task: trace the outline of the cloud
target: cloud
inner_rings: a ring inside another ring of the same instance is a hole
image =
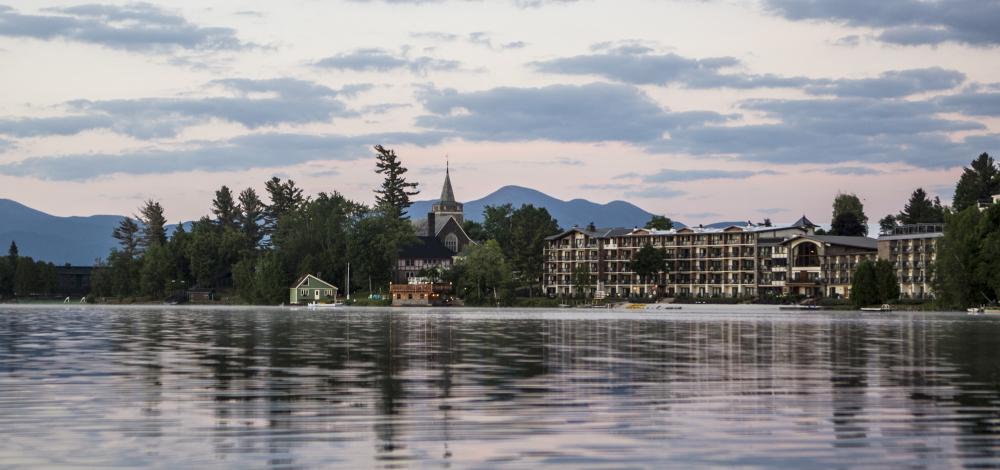
[[[23,14],[11,8],[0,9],[0,36],[29,38],[44,40],[60,39],[97,45],[126,51],[163,53],[178,50],[206,51],[241,50],[255,46],[239,40],[234,29],[221,27],[203,27],[190,23],[183,17],[148,3],[133,3],[124,5],[85,4],[71,7],[47,9],[44,14]]]
[[[938,107],[934,102],[855,98],[843,98],[832,100],[753,100],[742,102],[741,108],[760,112],[778,123],[735,126],[703,126],[674,133],[652,150],[711,156],[730,156],[751,161],[762,161],[781,164],[864,162],[868,163],[901,162],[924,168],[947,168],[963,164],[972,156],[1000,145],[1000,134],[977,134],[955,139],[950,135],[957,131],[987,131],[981,123],[937,117]]]
[[[220,172],[227,171],[240,171],[255,168],[278,168],[313,161],[352,160],[371,156],[371,146],[378,144],[389,145],[409,144],[423,146],[440,143],[445,136],[437,133],[389,133],[352,136],[269,133],[242,136],[225,141],[193,143],[188,147],[169,150],[162,149],[140,150],[118,154],[90,154],[32,157],[12,163],[0,164],[0,174],[60,181],[82,181],[115,174],[147,175],[196,171]]]
[[[621,191],[631,189],[635,189],[635,184],[611,183],[607,184],[584,184],[579,186],[580,189],[585,191],[596,190],[608,190]]]
[[[658,199],[669,199],[685,195],[685,192],[670,188],[656,187],[650,187],[648,188],[632,190],[624,192],[624,196],[631,198]]]
[[[943,110],[947,111],[960,113],[966,115],[992,117],[1000,116],[1000,91],[991,92],[981,91],[964,91],[956,94],[940,97],[935,100]]]
[[[842,167],[830,167],[819,171],[830,174],[840,175],[863,176],[871,176],[884,174],[883,171],[867,167],[849,166]]]
[[[425,56],[410,58],[396,54],[384,49],[372,48],[366,48],[321,59],[313,65],[322,68],[368,72],[383,72],[398,69],[406,69],[412,72],[422,74],[432,71],[452,71],[457,70],[462,66],[459,61],[437,59]]]
[[[593,46],[599,52],[531,63],[536,70],[547,73],[570,75],[594,75],[621,82],[639,85],[664,85],[677,84],[694,89],[726,88],[743,89],[770,88],[797,88],[814,95],[878,97],[899,97],[931,91],[950,90],[962,84],[966,77],[962,73],[937,67],[886,72],[875,78],[857,79],[835,79],[779,76],[772,74],[751,74],[727,71],[744,64],[734,57],[716,57],[700,59],[687,58],[673,53],[655,54],[650,46],[634,43],[611,45],[604,43]]]
[[[726,117],[714,112],[671,112],[663,108],[640,90],[630,86],[601,83],[584,85],[556,85],[539,88],[518,88],[504,87],[475,92],[430,89],[422,93],[420,98],[430,114],[417,117],[417,124],[425,128],[454,132],[468,140],[507,141],[546,140],[565,142],[595,142],[610,141],[643,142],[658,140],[667,131],[714,122],[726,121]]]
[[[573,3],[579,0],[509,0],[511,4],[519,8],[538,8],[550,4],[562,4]],[[416,5],[441,3],[447,0],[349,0],[358,3],[369,3],[380,2],[390,4],[409,4]],[[483,0],[463,0],[468,2],[479,1]]]
[[[1000,31],[997,27],[997,21],[1000,17],[1000,2],[992,0],[882,0],[875,2],[867,0],[763,0],[764,10],[791,20],[813,20],[833,22],[858,27],[867,27],[880,30],[874,37],[883,42],[900,45],[935,45],[950,42],[982,47],[994,47],[1000,44]]]
[[[490,33],[482,31],[474,32],[463,35],[434,31],[426,31],[409,33],[411,38],[428,40],[442,42],[457,42],[461,41],[476,45],[483,46],[489,49],[498,50],[519,49],[527,46],[527,43],[520,41],[514,41],[495,44],[493,36]]]
[[[676,182],[687,182],[718,179],[742,179],[762,175],[773,175],[780,174],[772,170],[751,171],[735,170],[685,170],[663,169],[656,173],[645,175],[641,175],[633,173],[622,175],[622,177],[638,177],[646,182],[653,183]]]
[[[336,117],[354,117],[357,113],[350,110],[336,97],[356,93],[362,86],[348,85],[345,92],[307,81],[287,78],[257,80],[245,79],[226,79],[211,81],[206,85],[230,92],[232,96],[169,98],[146,98],[90,101],[81,99],[64,104],[73,115],[60,117],[13,119],[0,120],[0,134],[18,137],[32,137],[48,135],[71,135],[90,130],[105,129],[142,139],[170,137],[176,136],[182,129],[214,119],[241,124],[250,130],[284,124],[301,124],[330,121]]]

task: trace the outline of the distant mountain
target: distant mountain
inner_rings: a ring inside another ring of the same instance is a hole
[[[75,265],[92,265],[97,257],[105,258],[112,247],[116,245],[115,241],[111,236],[111,232],[120,220],[122,216],[104,215],[97,215],[86,217],[58,217],[28,207],[9,199],[0,199],[0,246],[0,251],[5,255],[12,240],[16,241],[20,254],[59,264],[69,263]]]
[[[21,255],[61,265],[67,263],[79,266],[90,266],[99,258],[106,258],[111,249],[118,245],[110,234],[123,216],[115,215],[98,215],[83,217],[64,217],[54,216],[28,207],[8,199],[0,199],[0,256],[5,255],[11,240],[16,241]],[[600,204],[581,199],[566,201],[554,198],[536,190],[515,186],[506,186],[480,199],[465,203],[465,213],[468,220],[482,221],[485,206],[509,203],[516,207],[527,204],[546,208],[563,229],[577,225],[583,227],[591,222],[600,227],[625,227],[644,226],[651,218],[652,214],[628,202],[615,201],[605,204]],[[416,201],[408,211],[414,219],[424,218],[435,201]],[[174,226],[168,226],[168,233],[172,232]]]
[[[515,208],[525,204],[546,208],[563,229],[577,225],[583,227],[592,222],[599,227],[625,227],[644,226],[654,215],[626,201],[613,201],[606,204],[600,204],[581,199],[565,201],[552,197],[533,189],[516,186],[505,186],[482,198],[464,203],[466,219],[482,223],[484,206],[511,203]],[[418,219],[425,217],[436,200],[414,202],[408,212],[411,218]]]

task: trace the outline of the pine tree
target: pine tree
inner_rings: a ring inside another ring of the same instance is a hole
[[[232,192],[227,186],[223,185],[219,190],[215,192],[215,198],[212,203],[213,206],[212,211],[216,218],[216,222],[221,226],[225,228],[236,228],[238,223],[239,211],[235,203]]]
[[[290,179],[283,183],[280,178],[274,177],[265,183],[265,188],[272,203],[264,208],[265,229],[266,233],[274,235],[279,220],[282,216],[298,209],[303,203],[305,199],[302,194],[302,190],[296,186],[294,181]]]
[[[976,206],[980,200],[987,199],[991,196],[1000,193],[1000,169],[994,159],[984,152],[979,157],[972,161],[969,168],[965,168],[956,187],[952,205],[957,213],[967,208]]]
[[[410,197],[416,195],[420,192],[412,189],[417,188],[417,183],[408,183],[403,175],[408,171],[401,163],[393,150],[378,145],[373,148],[377,151],[376,173],[384,175],[384,179],[380,188],[375,190],[377,207],[382,213],[392,217],[403,218],[403,213],[411,204]]]
[[[263,215],[264,206],[253,188],[247,188],[239,194],[239,220],[240,228],[245,238],[250,249],[255,249],[259,246],[263,236],[262,228],[260,225],[260,221]]]
[[[166,243],[166,221],[163,208],[159,203],[148,199],[140,210],[140,214],[137,217],[142,225],[142,234],[139,245],[147,248],[149,247],[162,245]]]
[[[113,231],[112,236],[117,240],[121,246],[121,252],[129,258],[133,258],[137,251],[139,244],[139,240],[138,236],[139,228],[138,224],[132,219],[128,217],[124,217]]]
[[[939,197],[932,201],[927,194],[922,188],[917,188],[912,194],[909,200],[897,217],[898,221],[903,224],[938,223],[944,223],[944,209],[941,204]]]

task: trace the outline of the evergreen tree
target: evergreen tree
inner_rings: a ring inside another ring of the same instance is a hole
[[[833,205],[833,214],[831,222],[831,226],[830,235],[851,236],[865,236],[868,232],[867,224],[869,218],[865,215],[863,205],[858,197],[853,194],[845,194],[841,193],[836,196]]]
[[[582,264],[578,264],[572,269],[571,276],[571,281],[574,294],[578,296],[584,296],[584,290],[593,285],[593,277],[588,267]]]
[[[12,263],[16,262],[19,256],[19,250],[17,246],[16,241],[12,240],[8,252],[8,261]]]
[[[536,287],[540,292],[544,267],[544,252],[545,238],[559,232],[559,227],[557,222],[545,208],[537,208],[529,204],[525,204],[511,214],[510,221],[509,248],[501,250],[511,253],[508,259],[511,267],[519,279],[528,289],[529,296],[533,296]]]
[[[160,203],[148,199],[140,209],[140,214],[136,217],[142,223],[141,236],[139,245],[145,248],[162,245],[166,243],[166,220],[164,214],[164,210]]]
[[[965,168],[956,187],[953,202],[954,211],[959,212],[969,207],[975,207],[981,199],[988,199],[993,195],[1000,193],[1000,168],[991,156],[984,152],[979,157],[972,161],[970,167]]]
[[[869,261],[861,261],[857,266],[852,278],[850,297],[852,304],[858,307],[869,305],[881,304],[879,289],[875,264]]]
[[[383,175],[384,179],[379,189],[375,189],[377,209],[388,216],[392,217],[403,218],[403,214],[411,204],[410,197],[419,194],[416,183],[407,182],[404,176],[408,170],[401,163],[393,150],[378,145],[374,147],[376,154],[376,173]]]
[[[944,209],[941,204],[939,198],[934,198],[933,202],[922,188],[917,188],[912,194],[909,200],[905,205],[903,211],[895,218],[902,224],[939,223],[944,223]]]
[[[227,186],[223,185],[220,189],[215,192],[215,197],[212,203],[212,212],[215,216],[218,224],[223,227],[233,229],[237,228],[238,220],[240,216],[240,212],[235,203],[232,192]]]
[[[172,286],[170,281],[176,281],[177,270],[175,264],[175,260],[171,253],[170,248],[166,245],[154,245],[144,251],[140,272],[139,288],[142,294],[149,297],[162,298]]]
[[[273,234],[277,227],[278,221],[282,216],[298,209],[305,200],[302,194],[302,190],[296,186],[294,181],[289,179],[283,183],[280,178],[274,177],[265,183],[265,188],[272,203],[264,208],[265,233],[269,234]]]
[[[897,301],[901,294],[898,280],[895,269],[892,263],[886,260],[877,260],[874,265],[878,295],[878,303],[888,303]]]
[[[479,242],[484,241],[487,239],[486,233],[482,223],[471,220],[465,220],[463,223],[463,229],[470,238],[471,240]]]
[[[671,230],[674,224],[671,219],[665,216],[653,215],[650,221],[646,223],[645,227],[646,229],[661,230]]]
[[[247,188],[239,194],[239,223],[241,231],[247,242],[248,248],[255,251],[260,245],[263,237],[263,230],[260,223],[264,210],[264,206],[253,188]]]
[[[881,233],[891,233],[898,226],[897,223],[896,216],[889,214],[882,218],[879,222],[880,229]]]
[[[139,245],[139,226],[134,220],[128,217],[124,217],[113,231],[112,236],[119,242],[121,249],[121,253],[125,256],[132,258],[137,254],[137,249]]]

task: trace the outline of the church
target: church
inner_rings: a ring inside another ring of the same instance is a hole
[[[437,267],[447,269],[452,266],[454,257],[463,251],[472,241],[463,228],[464,218],[464,205],[456,200],[450,178],[450,168],[446,166],[446,174],[440,198],[432,207],[425,219],[414,220],[413,225],[417,238],[417,242],[401,249],[393,279],[394,283],[403,284],[408,283],[411,278],[418,277],[418,273],[423,269]]]

